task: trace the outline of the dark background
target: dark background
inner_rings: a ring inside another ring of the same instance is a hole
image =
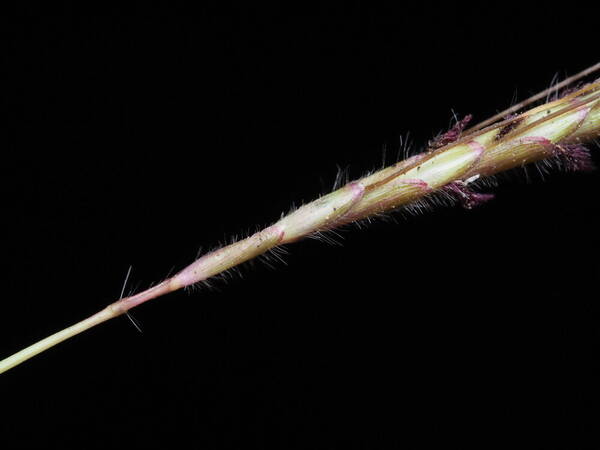
[[[350,1],[341,6],[299,7],[293,12],[265,7],[135,7],[93,12],[65,7],[29,6],[5,16],[2,68],[10,80],[1,88],[8,116],[2,121],[2,299],[0,305],[0,355],[6,355],[91,314],[118,298],[129,265],[134,266],[128,287],[140,289],[193,261],[199,248],[208,249],[273,222],[292,205],[313,199],[330,189],[339,165],[355,178],[396,158],[400,137],[409,132],[416,151],[451,124],[453,112],[480,120],[548,86],[556,73],[561,79],[597,62],[597,23],[591,13],[575,10],[526,12],[509,6],[441,9],[425,4],[427,10],[376,8]],[[9,448],[131,448],[173,445],[187,439],[186,448],[252,448],[307,449],[428,447],[434,443],[483,446],[501,442],[536,448],[597,448],[598,320],[598,173],[537,175],[520,170],[500,179],[496,200],[472,211],[440,207],[420,216],[395,215],[397,222],[377,222],[362,230],[348,227],[339,246],[308,240],[289,246],[285,263],[245,265],[237,275],[191,293],[176,293],[133,310],[144,333],[140,334],[124,316],[97,327],[0,376],[2,438]]]

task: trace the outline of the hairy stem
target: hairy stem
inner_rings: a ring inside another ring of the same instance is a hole
[[[440,142],[427,151],[348,184],[294,211],[274,224],[251,236],[203,256],[167,280],[141,293],[121,299],[90,317],[34,344],[0,362],[0,374],[57,344],[105,321],[118,316],[149,300],[202,281],[258,256],[277,246],[294,242],[313,233],[324,231],[421,201],[438,192],[456,197],[469,207],[490,195],[474,193],[467,185],[473,180],[544,159],[553,158],[559,160],[564,168],[575,170],[585,169],[589,162],[587,153],[579,144],[594,140],[600,133],[600,80],[561,98],[484,128],[488,121],[474,127],[472,132],[461,133],[463,124],[447,133]],[[586,74],[599,68],[598,64],[587,70]]]

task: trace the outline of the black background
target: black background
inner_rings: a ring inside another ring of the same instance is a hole
[[[561,79],[597,62],[597,23],[590,12],[572,10],[528,12],[506,6],[438,9],[388,8],[349,2],[342,6],[299,7],[293,12],[261,6],[140,6],[92,13],[70,8],[29,6],[6,17],[3,68],[9,79],[2,87],[8,117],[2,121],[2,235],[3,293],[0,305],[0,353],[5,356],[100,309],[117,298],[129,265],[134,266],[129,287],[141,289],[192,261],[200,247],[208,249],[273,222],[284,211],[330,190],[339,165],[354,178],[395,159],[400,137],[409,132],[416,151],[451,124],[452,115],[474,114],[478,121],[548,86],[556,73]],[[155,300],[132,311],[144,330],[140,335],[124,316],[97,327],[0,376],[2,438],[9,448],[105,448],[166,446],[185,439],[187,448],[299,448],[303,449],[429,447],[432,443],[486,445],[501,442],[533,448],[596,447],[598,360],[598,174],[551,174],[543,182],[533,169],[501,177],[496,200],[470,212],[452,207],[342,231],[342,246],[308,240],[288,246],[289,255],[272,269],[261,261],[208,288]]]

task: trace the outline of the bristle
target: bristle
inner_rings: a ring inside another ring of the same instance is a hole
[[[349,168],[347,167],[341,168],[343,167],[337,166],[337,171],[332,190],[336,190],[347,184],[349,181]]]
[[[410,134],[408,131],[405,136],[400,136],[399,142],[398,153],[397,151],[396,161],[405,160],[412,156],[413,148],[412,142],[410,139]]]

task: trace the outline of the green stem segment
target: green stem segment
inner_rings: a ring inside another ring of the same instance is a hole
[[[1,361],[0,362],[0,373],[4,372],[14,367],[40,353],[84,331],[110,319],[118,315],[113,312],[109,306],[101,311],[86,319],[62,330],[47,337]]]
[[[24,349],[0,362],[0,374],[63,341],[101,323],[125,313],[130,309],[152,299],[204,280],[260,255],[277,246],[293,242],[313,233],[326,230],[406,205],[425,197],[451,183],[466,183],[473,177],[487,176],[556,155],[563,145],[580,143],[592,140],[600,134],[600,81],[588,85],[576,92],[484,129],[475,126],[475,131],[444,147],[416,156],[353,182],[294,211],[271,226],[243,240],[206,254],[169,279],[141,293],[119,300],[97,313]]]

